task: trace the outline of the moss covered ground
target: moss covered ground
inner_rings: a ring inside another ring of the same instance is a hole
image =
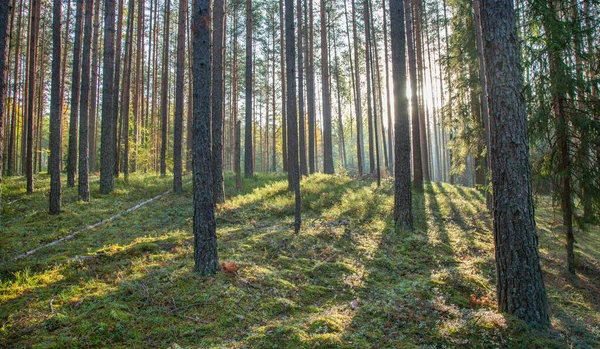
[[[226,176],[227,202],[217,208],[219,258],[237,273],[222,272],[211,278],[198,277],[193,271],[191,184],[187,178],[183,195],[170,194],[102,226],[81,233],[74,238],[15,261],[15,256],[102,220],[170,189],[172,179],[146,174],[118,180],[114,194],[99,196],[97,178],[91,178],[92,202],[83,203],[76,201],[76,188],[64,188],[63,215],[52,217],[47,212],[48,176],[37,177],[35,194],[26,195],[24,178],[16,177],[5,180],[0,221],[0,348],[72,348],[85,347],[138,348],[468,348],[600,348],[600,230],[596,226],[577,233],[577,279],[567,276],[559,215],[546,197],[537,199],[537,221],[540,237],[540,252],[551,309],[552,329],[538,330],[496,310],[494,254],[491,221],[482,195],[474,189],[438,183],[427,184],[423,192],[414,192],[415,232],[395,232],[391,218],[394,183],[385,180],[379,189],[372,181],[317,174],[302,180],[303,227],[299,236],[293,234],[293,197],[287,190],[285,175],[260,175],[245,180],[241,194],[236,193],[232,174]]]

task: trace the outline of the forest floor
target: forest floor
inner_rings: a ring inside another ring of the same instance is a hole
[[[540,252],[550,304],[552,329],[540,331],[496,310],[494,253],[491,221],[481,194],[474,189],[438,183],[427,184],[424,191],[413,193],[416,231],[395,233],[391,216],[393,209],[393,182],[385,180],[379,189],[372,181],[316,174],[302,181],[303,226],[299,237],[293,234],[293,196],[286,191],[285,175],[260,175],[245,181],[241,195],[227,190],[227,202],[217,208],[219,258],[232,273],[221,272],[208,279],[193,273],[192,194],[188,176],[183,195],[168,194],[113,221],[15,261],[14,257],[109,217],[170,189],[172,178],[133,175],[126,181],[119,179],[114,194],[99,195],[97,177],[91,178],[92,202],[78,203],[76,188],[63,188],[63,212],[59,217],[47,214],[48,176],[37,176],[35,194],[26,195],[24,178],[6,178],[0,220],[0,347],[25,348],[109,347],[114,348],[366,348],[455,347],[516,348],[600,348],[600,230],[597,226],[576,233],[577,279],[567,276],[559,213],[547,198],[537,199],[537,218]],[[227,173],[226,188],[235,188],[232,175]]]

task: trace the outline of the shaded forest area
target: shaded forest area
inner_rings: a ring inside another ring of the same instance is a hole
[[[480,0],[228,0],[6,0],[0,4],[0,251],[4,264],[0,271],[0,344],[9,347],[355,347],[600,347],[600,228],[600,118],[598,41],[600,4],[597,0],[542,1]]]

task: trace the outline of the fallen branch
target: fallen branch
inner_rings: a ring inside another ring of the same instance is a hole
[[[137,210],[142,207],[163,197],[171,192],[171,190],[169,190],[152,198],[142,202],[120,213],[114,215],[97,223],[88,226],[71,234],[51,242],[43,245],[39,247],[17,256],[12,259],[14,261],[31,255],[37,252],[42,249],[56,245],[64,241],[67,241],[84,232],[98,227],[104,225],[117,219],[129,213]],[[186,185],[192,182],[190,180]]]

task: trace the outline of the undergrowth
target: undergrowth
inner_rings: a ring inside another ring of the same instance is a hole
[[[437,183],[427,184],[423,192],[414,192],[415,231],[395,232],[392,219],[393,183],[385,180],[379,189],[372,181],[317,174],[304,179],[301,183],[303,220],[300,236],[293,233],[293,195],[287,191],[285,175],[258,175],[245,180],[241,193],[236,193],[233,175],[226,174],[227,202],[217,208],[219,259],[239,270],[205,279],[193,273],[191,184],[185,185],[183,195],[170,194],[112,222],[15,262],[11,257],[103,219],[169,189],[173,179],[142,175],[130,176],[127,182],[119,179],[115,193],[104,197],[97,193],[97,179],[92,180],[92,203],[84,204],[76,201],[76,189],[64,188],[64,213],[56,217],[46,214],[48,178],[38,177],[39,188],[33,195],[24,194],[22,178],[8,178],[5,183],[0,242],[4,262],[0,272],[0,347],[19,348],[113,347],[130,348],[359,348],[462,347],[591,348],[600,346],[600,265],[600,238],[597,227],[577,234],[578,279],[569,278],[565,271],[560,227],[547,201],[541,201],[537,211],[541,255],[552,314],[552,329],[540,331],[496,310],[494,254],[491,221],[481,194],[473,189]]]

